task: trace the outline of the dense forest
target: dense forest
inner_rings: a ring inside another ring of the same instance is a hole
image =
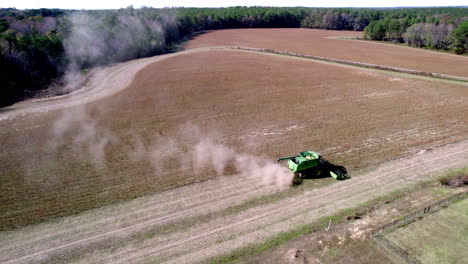
[[[114,10],[90,10],[86,11],[50,9],[27,10],[7,9],[0,9],[0,69],[2,73],[0,77],[0,106],[5,106],[31,96],[54,83],[60,84],[77,81],[85,70],[95,66],[160,54],[172,51],[176,44],[192,33],[207,30],[234,28],[259,28],[298,27],[340,30],[364,30],[364,37],[371,40],[383,40],[404,43],[413,46],[449,50],[459,54],[468,53],[468,8],[459,7],[433,8],[396,8],[388,9],[352,8],[312,8],[242,7],[220,8],[137,8],[129,7],[124,9]]]

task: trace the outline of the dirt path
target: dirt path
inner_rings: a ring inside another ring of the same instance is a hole
[[[446,75],[442,74],[427,72],[422,72],[408,69],[389,67],[384,65],[368,64],[356,62],[316,56],[311,56],[294,53],[261,49],[248,47],[226,46],[214,46],[212,47],[194,48],[179,52],[147,58],[135,60],[106,67],[94,69],[90,80],[80,89],[69,94],[65,95],[42,99],[37,99],[27,100],[5,108],[0,109],[0,121],[11,119],[33,113],[46,112],[84,104],[103,98],[111,96],[126,88],[130,84],[137,73],[146,66],[154,62],[160,61],[171,57],[198,52],[204,52],[214,50],[220,50],[240,52],[251,52],[274,56],[282,56],[294,59],[303,59],[321,63],[332,64],[338,66],[365,69],[372,71],[380,71],[395,75],[402,74],[407,77],[443,82],[452,82],[468,86],[468,82],[466,77]]]
[[[369,172],[354,176],[351,180],[335,183],[326,187],[309,190],[303,193],[261,206],[253,206],[243,211],[228,215],[221,215],[207,221],[195,221],[197,216],[214,214],[222,210],[264,195],[272,193],[274,189],[264,186],[251,186],[247,176],[227,176],[153,195],[142,197],[128,202],[105,207],[55,221],[6,232],[0,233],[0,263],[30,263],[62,261],[75,261],[85,263],[141,263],[148,262],[191,263],[205,260],[210,257],[229,252],[248,244],[258,242],[280,232],[334,213],[340,210],[363,202],[415,181],[425,179],[427,174],[453,167],[467,166],[468,162],[468,140],[466,140],[405,158],[386,163]],[[145,236],[145,232],[152,232],[161,229],[152,236]],[[177,226],[185,221],[186,226]]]
[[[137,72],[149,64],[172,57],[196,52],[212,50],[216,48],[209,47],[207,48],[198,48],[169,54],[134,60],[105,67],[93,69],[91,77],[82,88],[66,95],[57,96],[43,99],[34,99],[23,101],[8,107],[0,109],[0,121],[10,119],[12,119],[32,113],[45,112],[61,109],[83,104],[113,95],[126,88],[131,83]]]

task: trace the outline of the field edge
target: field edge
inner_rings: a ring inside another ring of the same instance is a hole
[[[431,179],[417,182],[395,190],[391,192],[349,208],[341,210],[337,213],[330,216],[323,217],[311,223],[281,233],[272,237],[261,243],[255,243],[244,247],[227,254],[215,257],[198,263],[217,264],[224,264],[244,261],[261,253],[268,249],[281,245],[289,241],[315,231],[326,228],[330,221],[336,224],[347,222],[346,218],[361,214],[370,208],[374,207],[384,202],[395,201],[414,191],[422,189],[435,184],[441,179],[462,173],[468,173],[468,166],[466,167],[453,168],[444,172],[438,173]]]

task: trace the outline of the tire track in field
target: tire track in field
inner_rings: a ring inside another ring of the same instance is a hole
[[[286,225],[293,219],[301,219],[301,224],[307,223],[309,218],[301,216],[309,215],[313,212],[321,211],[321,215],[311,219],[315,219],[336,212],[340,209],[349,207],[348,203],[354,204],[365,201],[383,194],[391,190],[405,185],[409,181],[420,179],[423,175],[455,166],[467,165],[468,159],[468,142],[464,141],[461,147],[452,147],[455,145],[449,145],[450,151],[440,156],[432,152],[428,155],[415,155],[411,160],[400,160],[391,162],[392,166],[384,166],[384,170],[391,170],[390,172],[380,174],[380,170],[358,178],[356,182],[349,181],[337,183],[335,185],[315,190],[301,196],[283,200],[277,208],[266,207],[263,214],[259,214],[258,210],[253,212],[248,219],[244,214],[241,221],[230,224],[223,219],[223,225],[217,229],[209,228],[205,230],[194,230],[196,235],[186,234],[181,235],[180,240],[170,238],[176,242],[162,241],[160,248],[151,243],[144,251],[140,248],[131,252],[126,252],[121,255],[112,255],[104,261],[121,263],[125,262],[138,263],[143,262],[145,257],[151,257],[155,255],[159,257],[183,255],[168,262],[171,263],[191,263],[233,250],[248,243],[262,241],[257,237],[260,232],[262,239],[288,229],[298,224]],[[222,243],[226,248],[221,248],[216,242],[220,238],[216,236],[222,232],[225,237],[235,234],[240,236]],[[270,226],[276,226],[276,232],[272,232]],[[263,219],[263,225],[255,226]],[[399,175],[404,172],[405,178]],[[271,219],[279,215],[275,221]],[[262,233],[264,229],[270,231]],[[238,243],[231,243],[234,241],[241,241]],[[246,234],[242,234],[243,229]],[[337,184],[341,186],[336,188]],[[425,156],[433,156],[429,158]]]
[[[402,186],[409,180],[421,178],[423,174],[453,166],[465,165],[467,161],[468,141],[463,141],[401,160],[397,160],[383,165],[378,170],[344,182],[338,182],[328,187],[311,190],[302,195],[287,198],[279,202],[256,208],[252,208],[233,216],[224,217],[209,223],[199,223],[189,230],[157,237],[153,240],[140,245],[134,241],[130,243],[136,248],[124,248],[116,251],[109,255],[93,256],[93,259],[84,259],[83,262],[124,262],[139,263],[145,261],[145,258],[160,257],[177,263],[192,262],[196,259],[202,260],[206,257],[213,256],[234,249],[234,245],[243,245],[258,241],[274,234],[271,228],[282,231],[297,225],[289,223],[294,219],[300,223],[306,223],[312,220],[337,211],[338,205],[344,208],[353,204],[384,193],[395,187]],[[46,261],[51,254],[65,253],[66,247],[62,247],[30,254],[14,259],[8,259],[8,263],[29,263],[41,260]],[[126,231],[131,233],[142,229],[144,226],[136,225]],[[111,234],[107,234],[108,238],[119,234],[122,230],[117,229]],[[79,244],[85,244],[89,242],[87,239],[75,241]],[[317,214],[315,218],[309,218],[304,215]],[[405,172],[405,177],[400,176],[401,172]],[[217,241],[223,241],[218,245]],[[223,248],[217,248],[222,244]]]
[[[329,215],[337,211],[354,206],[360,202],[366,202],[369,198],[369,193],[365,192],[350,196],[342,197],[340,196],[336,203],[322,204],[318,207],[304,213],[282,221],[272,225],[266,225],[256,230],[246,234],[243,234],[237,238],[218,244],[213,244],[206,248],[201,248],[183,255],[163,262],[166,263],[192,263],[205,260],[210,257],[216,256],[220,254],[227,253],[231,250],[242,247],[250,243],[259,242],[275,234],[285,231],[296,226],[300,226],[314,221],[323,216]],[[393,185],[385,185],[385,189],[390,188],[399,187],[395,181]],[[344,200],[340,200],[344,198],[353,198],[354,203]],[[134,262],[136,260],[130,260],[130,262]],[[136,261],[140,264],[140,259]],[[226,250],[226,248],[230,248],[230,250]],[[403,181],[401,184],[405,184]]]
[[[200,231],[199,229],[199,232],[203,232],[203,230]],[[301,206],[302,206],[302,205],[301,204]]]
[[[142,208],[138,211],[125,212],[117,217],[103,219],[103,220],[88,226],[87,228],[94,228],[95,230],[97,225],[103,223],[109,225],[110,221],[114,219],[116,224],[122,219],[126,217],[138,217],[139,219],[144,218],[156,217],[160,214],[164,214],[160,212],[149,215],[150,209],[154,211],[164,207],[164,206],[154,205],[156,201],[152,201],[152,207],[147,209],[143,204],[138,204],[138,208]],[[35,234],[33,238],[27,242],[31,244],[39,240],[44,240],[51,237],[59,235],[64,236],[68,233],[69,234],[78,231],[85,228],[85,226],[80,226],[78,227],[71,225],[67,228],[62,228],[65,230],[59,230],[62,232],[51,232],[44,236],[40,234]],[[186,200],[190,201],[192,199],[199,199],[190,197],[182,198],[180,194],[173,194],[176,192],[171,192],[172,196],[166,195],[164,199],[171,199],[173,202],[173,206],[180,208],[176,202],[185,202]],[[5,247],[0,246],[0,250],[3,250],[14,247],[12,244]],[[220,188],[217,185],[213,184],[207,187],[208,189],[212,187],[216,189]],[[229,179],[231,178],[227,178],[223,181],[229,182],[226,185],[230,186]],[[179,197],[179,200],[173,201],[175,196]],[[219,192],[224,192],[224,189],[219,189]],[[144,215],[139,215],[140,212],[144,212]],[[193,206],[194,205],[189,205],[186,207]],[[179,189],[185,189],[183,187]],[[163,201],[163,198],[159,199]],[[167,207],[171,206],[169,205],[165,206]],[[233,188],[238,188],[236,187],[230,187]]]
[[[147,219],[158,217],[165,214],[172,214],[173,212],[164,211],[165,207],[175,207],[180,210],[185,209],[184,206],[178,205],[178,203],[185,203],[194,199],[201,199],[201,196],[195,197],[183,197],[182,193],[174,194],[177,192],[169,192],[173,195],[163,195],[163,193],[159,196],[164,196],[157,200],[160,201],[167,200],[171,200],[172,202],[166,205],[156,204],[158,201],[151,201],[151,206],[146,206],[143,204],[138,204],[138,210],[133,210],[130,212],[123,212],[117,216],[102,219],[96,223],[89,223],[86,225],[75,226],[71,225],[58,230],[58,232],[51,232],[45,235],[36,233],[28,242],[28,244],[32,244],[41,240],[46,241],[46,239],[59,235],[62,236],[82,230],[86,228],[93,230],[100,224],[109,225],[111,221],[114,222],[120,226],[125,225],[118,222],[128,217],[136,217],[143,221]],[[223,187],[227,185],[229,188],[238,189],[240,186],[231,187],[231,181],[234,182],[233,177],[223,179]],[[225,193],[227,190],[221,188],[215,183],[209,185],[207,188],[216,189],[216,193]],[[13,245],[2,247],[0,245],[0,250],[5,250],[14,247]],[[195,206],[195,204],[186,204],[185,207],[188,208]],[[106,230],[105,226],[100,230],[101,233]],[[84,233],[83,236],[86,235],[93,235],[93,233]],[[172,200],[179,196],[179,200]],[[247,191],[245,188],[240,191]],[[209,195],[218,195],[213,193]],[[155,210],[163,210],[157,212]],[[145,214],[138,215],[143,212]],[[208,190],[206,188],[205,194]],[[222,199],[219,197],[215,199]],[[249,185],[248,183],[243,185]]]
[[[186,186],[149,196],[150,199],[143,200],[138,198],[131,201],[127,204],[102,208],[102,215],[107,216],[97,222],[91,223],[86,222],[87,216],[80,216],[75,222],[65,223],[61,223],[61,229],[56,228],[56,233],[46,229],[41,233],[35,232],[28,235],[30,236],[23,235],[22,238],[35,239],[27,241],[29,243],[55,235],[59,235],[75,231],[76,227],[76,222],[83,223],[82,227],[90,227],[113,220],[118,220],[127,217],[135,217],[142,213],[154,210],[161,210],[167,213],[183,206],[189,207],[197,203],[203,202],[206,198],[206,202],[210,202],[213,197],[220,199],[224,196],[232,195],[234,192],[243,191],[247,192],[250,188],[244,188],[252,185],[243,181],[239,182],[239,178],[227,176],[223,176],[221,181],[210,180],[211,185],[205,186],[196,183],[191,186]],[[0,245],[0,251],[12,247],[7,245]],[[125,210],[129,207],[133,208],[130,212]]]
[[[17,241],[16,245],[9,242],[8,245],[0,248],[3,256],[7,255],[10,257],[19,256],[25,252],[17,249],[17,244],[21,244],[22,248],[27,247],[32,251],[29,255],[37,256],[63,249],[68,250],[81,243],[77,243],[77,241],[86,241],[89,243],[109,239],[109,237],[136,233],[148,229],[166,225],[175,222],[180,222],[182,217],[184,219],[211,213],[228,207],[237,205],[249,199],[274,192],[274,188],[260,188],[254,185],[249,181],[237,181],[241,184],[226,184],[221,177],[221,180],[204,184],[212,184],[214,190],[209,191],[205,190],[201,195],[194,189],[189,189],[188,193],[180,193],[178,189],[172,191],[184,197],[178,201],[179,205],[175,207],[173,202],[169,201],[159,205],[160,210],[156,210],[152,207],[145,209],[138,209],[137,212],[146,212],[142,215],[137,215],[132,212],[128,213],[122,217],[118,213],[113,213],[110,218],[97,219],[97,223],[84,221],[78,226],[71,226],[75,221],[71,221],[70,225],[62,226],[58,228],[51,225],[51,232],[47,232],[47,229],[40,232],[32,232],[27,236],[21,236],[21,239],[26,241]],[[226,186],[230,187],[219,190],[215,190],[217,186]]]
[[[145,246],[140,245],[137,249],[116,251],[100,260],[107,262],[140,262],[141,258],[150,257],[154,255],[167,258],[176,257],[180,254],[191,254],[203,249],[198,246],[213,246],[219,239],[223,240],[234,235],[235,239],[249,234],[305,213],[322,208],[328,204],[339,203],[353,197],[357,193],[367,193],[381,189],[386,190],[390,184],[406,184],[401,180],[409,177],[399,177],[399,173],[412,168],[416,177],[420,176],[424,173],[445,168],[444,166],[459,165],[467,162],[468,141],[464,141],[432,151],[428,151],[429,157],[425,157],[424,153],[410,158],[391,162],[399,165],[386,165],[380,166],[387,171],[381,174],[371,173],[343,182],[338,182],[329,187],[311,190],[302,195],[287,198],[279,202],[265,206],[249,209],[239,214],[222,218],[209,223],[199,223],[189,230],[158,236]],[[23,251],[18,249],[11,251],[12,247],[0,249],[0,255],[7,257],[2,260],[8,263],[27,263],[50,260],[55,254],[59,255],[84,245],[101,240],[104,241],[113,237],[130,236],[135,233],[142,232],[152,224],[157,224],[157,218],[153,219],[149,217],[146,222],[139,219],[128,222],[128,226],[121,228],[113,226],[113,230],[98,230],[91,236],[77,232],[69,237],[52,237],[50,242],[39,240],[41,247]],[[165,197],[177,197],[187,192],[195,201],[198,193],[190,190],[202,191],[206,186],[207,192],[213,194],[206,203],[199,203],[209,212],[213,212],[227,206],[241,198],[247,198],[263,194],[254,191],[251,196],[241,193],[232,200],[219,200],[219,204],[211,202],[221,195],[216,191],[214,180],[171,190],[158,195]],[[177,213],[178,208],[173,209],[176,214],[174,221],[182,221],[192,216],[184,212]],[[226,180],[218,181],[219,186],[233,186],[235,190],[240,185],[235,185],[235,178],[229,178],[233,181]],[[453,159],[452,165],[447,163],[443,166],[424,167],[428,164],[439,164],[453,156],[460,158]],[[28,236],[24,236],[26,241],[17,240],[16,245],[28,246],[28,238],[34,237],[35,231]],[[194,203],[192,208],[188,207],[188,211],[196,212],[200,210],[200,206]],[[54,231],[54,226],[50,225],[51,229],[41,230],[42,234],[47,234]],[[85,222],[78,229],[87,230],[89,222]],[[172,201],[165,201],[166,206],[173,207]],[[95,219],[86,219],[90,221],[100,221],[99,217]],[[149,204],[144,201],[138,201],[144,205]],[[321,213],[331,213],[328,209]],[[395,167],[400,167],[394,171],[390,169]],[[458,155],[463,153],[462,160]],[[99,212],[98,208],[92,212]],[[146,197],[148,199],[154,200],[154,198]],[[8,240],[3,241],[9,244]]]

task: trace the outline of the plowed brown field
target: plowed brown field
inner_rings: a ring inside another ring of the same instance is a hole
[[[447,54],[415,48],[411,48],[375,42],[346,39],[339,39],[335,37],[359,37],[363,33],[352,31],[333,31],[309,29],[233,29],[231,30],[222,30],[210,32],[199,36],[187,43],[186,48],[191,48],[213,46],[241,46],[271,49],[281,51],[286,51],[318,56],[375,64],[408,69],[468,77],[468,57]]]
[[[0,167],[1,178],[0,225],[3,230],[61,215],[67,215],[106,204],[215,177],[216,173],[211,169],[196,170],[187,155],[201,139],[208,138],[237,152],[264,156],[270,160],[306,149],[319,151],[332,161],[342,164],[351,169],[378,163],[417,151],[464,139],[467,135],[467,87],[462,85],[403,77],[399,75],[288,57],[236,51],[206,49],[196,52],[179,54],[151,64],[138,73],[128,88],[116,94],[84,105],[47,113],[29,115],[2,121]],[[164,164],[153,164],[165,158]],[[229,167],[225,173],[234,173]]]

